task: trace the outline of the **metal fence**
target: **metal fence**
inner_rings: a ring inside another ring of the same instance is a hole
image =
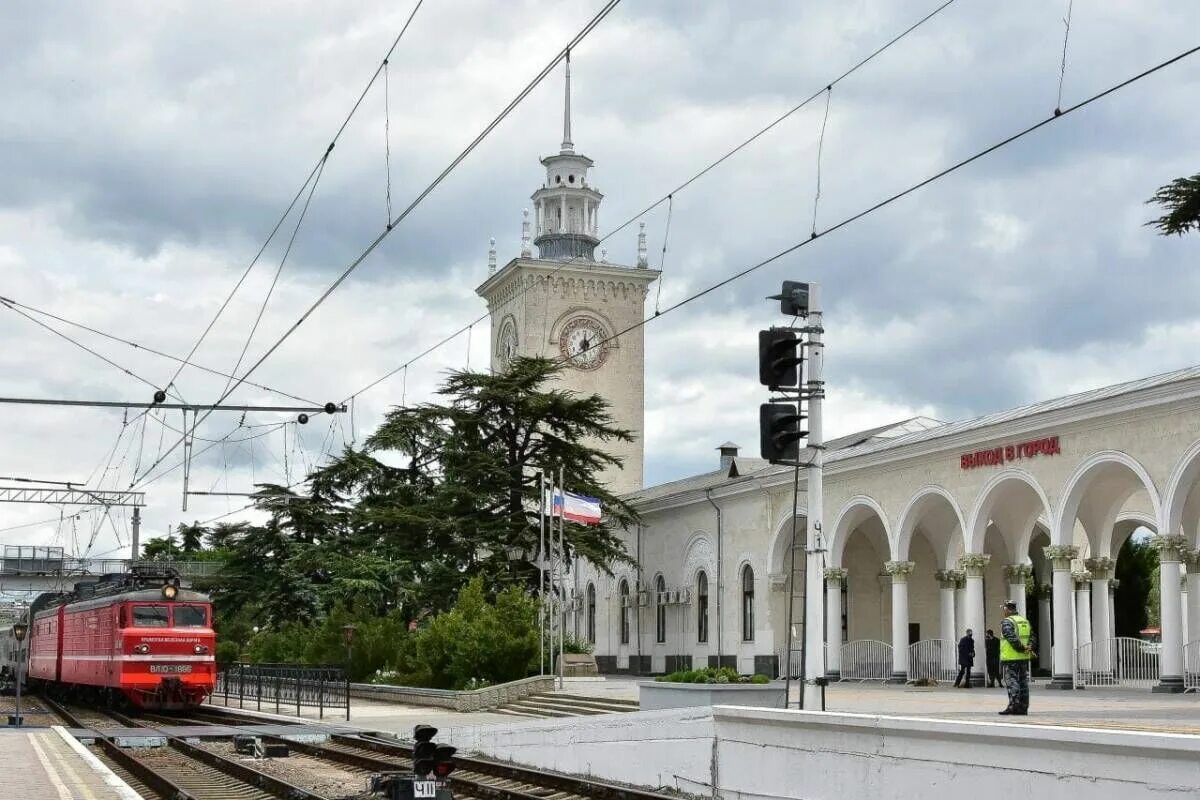
[[[1200,690],[1200,640],[1194,640],[1187,643],[1184,650],[1185,661],[1184,680],[1186,689],[1194,691]]]
[[[136,568],[173,569],[183,578],[209,577],[217,575],[223,566],[222,561],[199,561],[177,560],[154,561],[108,558],[80,558],[66,556],[63,548],[19,545],[3,545],[3,554],[0,558],[0,573],[7,575],[85,576],[124,573]]]
[[[1076,648],[1076,681],[1078,685],[1093,686],[1118,686],[1144,688],[1151,688],[1159,682],[1161,644],[1131,637],[1119,637],[1091,642]]]
[[[227,665],[218,672],[216,684],[210,703],[220,696],[228,707],[236,702],[239,708],[246,708],[249,703],[258,710],[273,709],[275,713],[294,713],[299,717],[304,706],[317,707],[322,720],[325,710],[345,710],[345,719],[350,720],[349,682],[343,669],[338,667],[285,664],[236,664]]]
[[[941,682],[953,681],[958,673],[955,664],[957,649],[956,643],[938,639],[917,641],[909,646],[909,658],[908,677],[909,681],[930,680]]]
[[[890,644],[877,640],[853,640],[842,645],[840,672],[842,681],[851,680],[868,681],[866,680],[888,680],[892,671],[893,648]]]
[[[803,649],[799,643],[793,643],[790,665],[791,678],[798,680],[801,676],[803,657]],[[788,649],[785,647],[779,649],[776,654],[778,660],[777,673],[777,677],[781,679],[785,678],[788,671]]]

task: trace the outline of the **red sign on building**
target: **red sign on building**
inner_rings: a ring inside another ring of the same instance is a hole
[[[960,456],[960,467],[965,470],[988,466],[999,466],[1013,462],[1030,459],[1042,455],[1048,456],[1061,454],[1059,436],[1051,436],[1019,443],[966,453]]]

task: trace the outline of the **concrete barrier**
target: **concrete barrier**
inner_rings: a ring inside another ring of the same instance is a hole
[[[556,680],[555,676],[536,676],[476,690],[461,691],[373,684],[351,683],[350,688],[351,697],[412,705],[434,707],[463,712],[487,710],[518,701],[533,694],[554,690]]]
[[[784,682],[764,684],[700,684],[648,681],[639,683],[639,705],[642,710],[657,710],[675,708],[722,705],[777,708],[785,708],[786,691]]]
[[[972,800],[1010,800],[1014,798],[1120,800],[1200,797],[1200,737],[1192,735],[788,710],[717,707],[713,709],[676,709],[533,723],[511,728],[477,726],[448,730],[446,740],[464,750],[543,769],[587,775],[603,780],[732,800],[764,800],[768,798],[888,800],[970,794]]]

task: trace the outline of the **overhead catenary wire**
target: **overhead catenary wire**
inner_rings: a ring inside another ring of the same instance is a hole
[[[191,350],[172,376],[167,385],[173,385],[220,318],[245,280],[274,238],[326,161],[377,79],[383,67],[382,62],[376,69],[339,127],[278,220],[265,240]],[[390,58],[414,19],[424,0],[417,0],[415,6],[382,60],[386,62]]]
[[[291,336],[401,223],[495,130],[554,69],[566,56],[568,52],[586,38],[619,4],[622,0],[609,0],[571,39],[482,130],[400,213],[392,223],[376,236],[366,248],[348,264],[342,272],[238,379],[224,391],[214,405],[219,405],[284,344]],[[163,459],[181,445],[187,437],[181,437],[164,454]],[[200,422],[209,417],[210,411],[200,418]],[[157,462],[150,469],[157,467]]]
[[[1058,85],[1057,100],[1055,108],[1055,114],[1061,114],[1062,97],[1067,63],[1068,48],[1073,9],[1073,0],[1068,0],[1068,6],[1065,18],[1063,19],[1064,27],[1064,35],[1061,60],[1060,75]]]
[[[219,377],[234,378],[231,374],[212,368],[116,335],[109,333],[40,308],[8,298],[2,298],[5,304],[23,309],[115,342],[129,346],[134,349],[167,359]],[[316,401],[287,393],[272,387],[250,381],[245,381],[246,385],[283,396],[310,405],[319,406],[322,404]]]
[[[826,103],[818,140],[816,159],[815,187],[812,220],[811,236],[815,238],[817,234],[817,220],[821,191],[822,163],[823,149],[830,109],[832,90],[832,85],[826,89]]]
[[[599,239],[598,244],[605,242],[666,202],[674,195],[680,193],[819,98],[830,88],[847,79],[954,4],[955,0],[945,1],[855,63],[832,80],[822,84],[822,88],[791,107],[760,129],[712,161],[671,190],[636,213]],[[405,362],[368,383],[352,395],[360,395],[374,388],[419,361],[465,333],[471,325],[480,324],[488,319],[490,313],[486,312],[426,348]],[[559,262],[547,277],[551,276],[578,260],[578,256]],[[517,295],[518,300],[533,288],[531,284],[523,288]]]
[[[943,178],[1045,127],[1118,91],[1150,76],[1199,52],[1200,45],[1188,49],[1054,114],[1030,125],[919,181],[849,216],[811,237],[801,240],[770,256],[724,278],[680,300],[657,315],[644,319],[625,328],[598,342],[596,347],[613,341],[744,277],[834,232],[846,227]],[[564,356],[559,359],[565,361],[570,358]]]
[[[99,352],[57,329],[26,313],[6,298],[0,297],[0,303],[24,318],[72,344],[138,381],[157,390],[157,385],[148,379],[136,373],[132,369],[118,363]],[[181,402],[186,402],[177,391],[173,391],[174,396]]]

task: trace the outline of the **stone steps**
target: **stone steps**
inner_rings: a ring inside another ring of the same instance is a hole
[[[522,700],[500,707],[495,711],[516,716],[530,716],[550,718],[557,718],[615,713],[625,713],[638,710],[638,705],[636,701],[578,695],[561,692],[551,692],[532,695]]]

